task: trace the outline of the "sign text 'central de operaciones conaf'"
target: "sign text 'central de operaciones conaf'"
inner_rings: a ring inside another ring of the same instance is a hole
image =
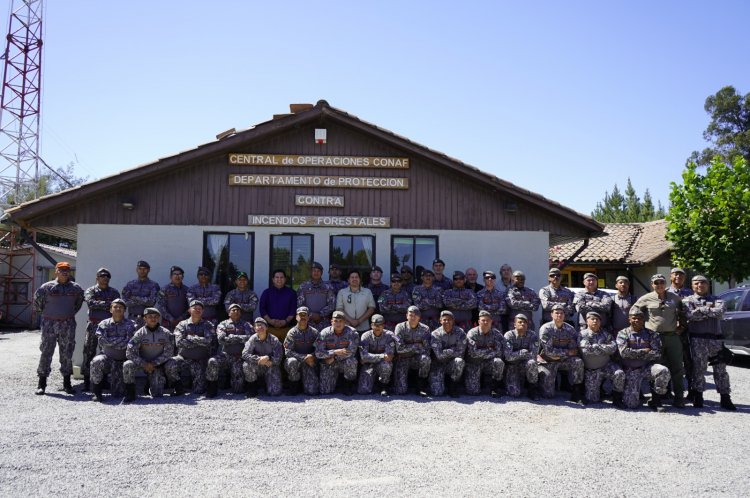
[[[266,154],[264,153],[254,154],[231,153],[229,157],[229,165],[263,166],[295,166],[328,167],[372,168],[383,169],[409,169],[409,159],[404,157],[375,157],[351,156],[296,155]]]

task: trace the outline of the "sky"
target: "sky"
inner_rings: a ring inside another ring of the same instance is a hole
[[[329,104],[588,215],[616,183],[622,190],[629,177],[640,196],[647,188],[656,200],[667,206],[670,182],[679,182],[688,155],[707,146],[702,134],[710,119],[703,108],[706,97],[730,84],[743,94],[750,92],[750,39],[747,35],[750,2],[743,1],[462,1],[279,1],[55,1],[46,2],[44,35],[41,157],[55,168],[73,162],[76,176],[98,179],[216,140],[215,135],[230,128],[245,129],[289,110],[289,104],[327,100]],[[7,26],[10,1],[4,0]]]

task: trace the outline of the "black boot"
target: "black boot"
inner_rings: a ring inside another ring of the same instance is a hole
[[[66,394],[75,394],[76,392],[72,386],[71,381],[71,375],[67,375],[63,377],[63,389]]]
[[[530,399],[535,401],[539,400],[539,393],[538,384],[536,383],[529,383],[527,389],[527,395]]]
[[[453,398],[459,398],[458,382],[448,378],[447,383],[447,392],[449,396]]]
[[[207,381],[206,390],[206,397],[209,398],[215,398],[218,394],[218,380],[216,381]]]
[[[390,387],[388,384],[380,383],[379,381],[380,394],[381,396],[386,397],[390,396],[391,392]]]
[[[427,397],[428,393],[427,379],[422,378],[418,376],[417,383],[417,394],[421,397]]]
[[[135,388],[136,387],[134,383],[129,383],[131,384],[125,384],[125,392],[124,403],[130,403],[134,401],[135,401],[136,397]]]
[[[571,394],[570,401],[577,403],[582,403],[584,398],[583,393],[583,384],[576,384],[571,387]]]
[[[343,394],[346,396],[351,396],[353,395],[355,390],[354,385],[354,381],[351,381],[344,379],[343,384]]]
[[[662,404],[661,399],[662,401],[662,395],[655,393],[657,392],[652,392],[651,399],[648,403],[649,408],[653,411],[663,411]]]
[[[704,400],[703,393],[701,392],[693,391],[692,401],[693,407],[698,408],[703,408],[704,406]]]
[[[47,384],[47,377],[39,375],[37,388],[35,392],[36,395],[44,395],[46,390]]]
[[[181,379],[177,380],[172,383],[174,389],[174,393],[173,396],[181,396],[185,394],[185,389],[184,387]]]
[[[249,382],[245,381],[245,394],[246,398],[256,397],[258,393],[257,381],[253,382]]]
[[[103,402],[102,393],[103,389],[101,383],[95,383],[92,390],[93,394],[94,395],[93,400],[99,402]]]
[[[721,394],[720,397],[720,404],[721,408],[722,408],[729,411],[735,411],[737,410],[736,406],[732,402],[730,394]]]
[[[672,406],[675,408],[679,408],[680,409],[685,408],[686,404],[685,402],[684,393],[675,391],[674,396],[674,398],[672,402]]]
[[[626,408],[626,407],[623,401],[623,393],[621,392],[613,391],[612,396],[613,401],[613,405],[618,408],[622,409]]]
[[[150,388],[148,380],[148,377],[147,380],[145,384],[144,383],[143,395],[145,396],[149,396],[150,394]]]
[[[490,382],[490,390],[491,388],[490,396],[497,399],[501,398],[500,383],[500,382],[494,379],[493,378]]]
[[[290,381],[289,384],[288,389],[286,393],[289,396],[295,396],[299,395],[300,391],[300,381]]]
[[[84,375],[83,387],[83,391],[86,392],[90,392],[91,387],[90,380],[90,376],[88,375]]]

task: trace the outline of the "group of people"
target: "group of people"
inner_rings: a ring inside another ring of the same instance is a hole
[[[210,269],[199,267],[195,286],[183,285],[184,270],[174,265],[170,270],[170,282],[162,288],[148,277],[151,265],[140,260],[136,268],[138,279],[128,282],[121,293],[108,285],[112,274],[104,267],[97,271],[96,284],[84,290],[70,279],[70,264],[57,263],[54,280],[43,284],[35,293],[35,308],[42,315],[38,394],[45,394],[54,348],[58,344],[64,390],[72,395],[72,354],[75,344],[75,315],[85,301],[89,309],[82,369],[85,389],[101,402],[105,386],[129,402],[136,398],[135,379],[139,368],[147,375],[146,392],[157,398],[169,387],[177,396],[185,393],[184,379],[191,379],[193,393],[216,397],[221,386],[254,397],[262,387],[270,396],[283,393],[283,378],[287,377],[287,394],[331,394],[338,388],[345,394],[406,394],[411,386],[421,395],[479,395],[483,390],[500,398],[502,385],[508,397],[552,398],[556,393],[558,372],[566,372],[572,401],[586,404],[600,402],[602,396],[611,396],[615,407],[636,408],[645,402],[641,387],[647,379],[651,384],[650,408],[658,411],[671,383],[673,407],[685,407],[683,376],[688,363],[688,400],[696,407],[702,407],[706,368],[710,362],[723,409],[734,410],[726,366],[729,352],[723,347],[720,324],[725,304],[708,293],[708,280],[700,275],[692,278],[692,291],[683,288],[686,273],[678,267],[671,271],[671,288],[661,273],[651,278],[652,291],[634,302],[627,276],[617,277],[615,297],[599,289],[597,275],[585,274],[583,290],[575,294],[562,285],[560,269],[549,270],[549,285],[536,292],[525,286],[525,275],[503,264],[500,282],[493,271],[483,271],[483,286],[474,268],[454,272],[452,281],[444,276],[445,262],[436,258],[431,269],[422,270],[421,285],[414,283],[408,265],[390,277],[390,287],[382,283],[382,268],[373,266],[367,288],[355,269],[342,281],[340,267],[331,264],[328,281],[322,280],[323,266],[313,262],[310,277],[296,292],[286,285],[286,274],[281,270],[273,271],[272,286],[257,297],[244,272],[236,274],[235,287],[222,298],[221,289],[210,281]],[[537,332],[532,314],[541,308],[543,321]],[[218,321],[222,303],[229,318]]]

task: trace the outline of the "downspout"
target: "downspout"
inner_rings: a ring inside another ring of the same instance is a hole
[[[588,235],[584,240],[582,246],[578,249],[567,259],[563,261],[558,264],[557,268],[561,270],[568,266],[569,262],[573,260],[588,247],[590,241],[590,237]]]

